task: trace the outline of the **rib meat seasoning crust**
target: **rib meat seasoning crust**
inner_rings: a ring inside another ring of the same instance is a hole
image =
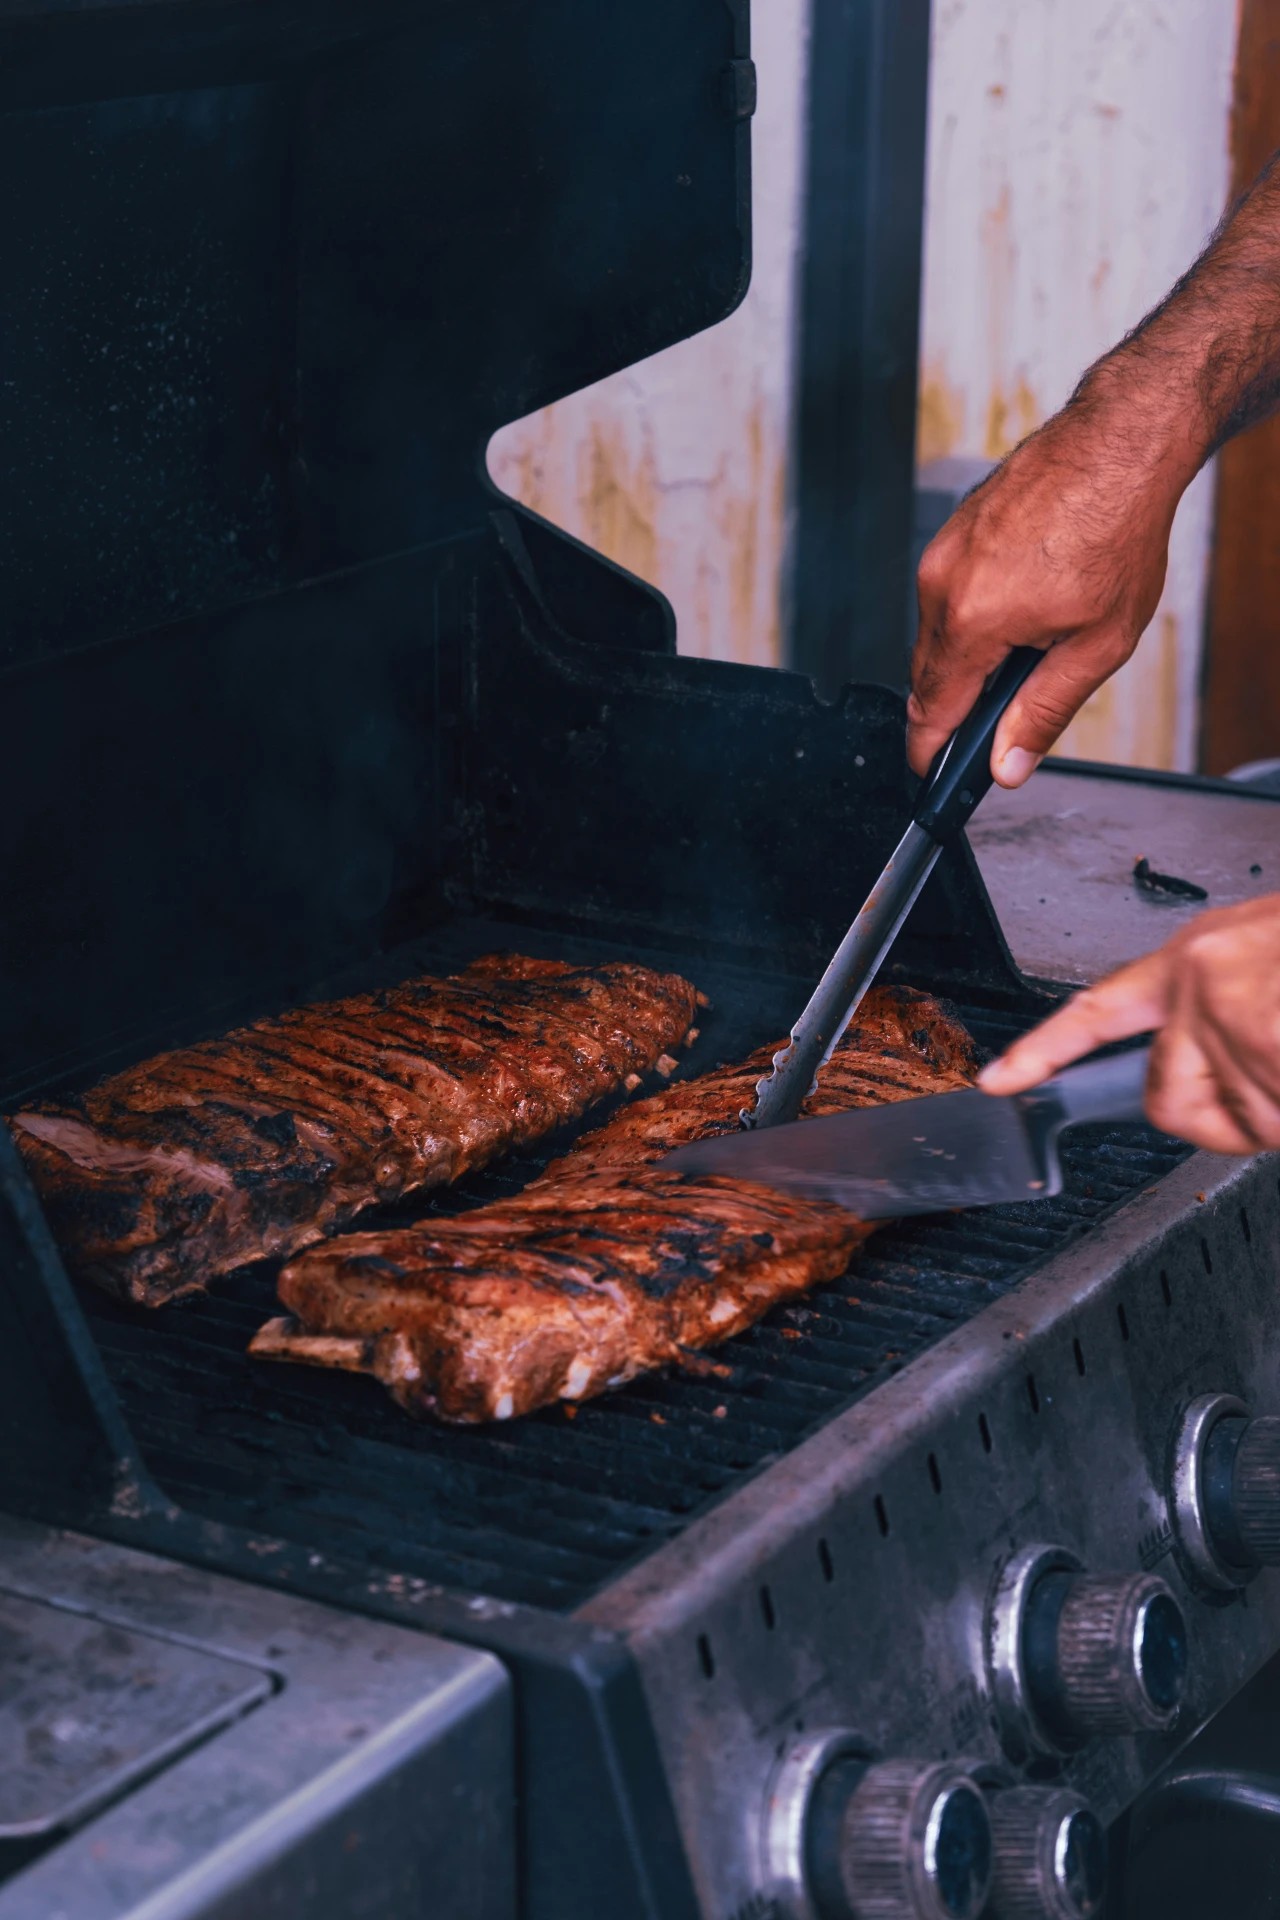
[[[369,1203],[450,1181],[508,1151],[536,1141],[658,1065],[668,1071],[694,1016],[698,994],[686,980],[625,963],[586,968],[515,956],[491,956],[446,979],[421,977],[389,990],[293,1011],[135,1066],[77,1097],[20,1111],[10,1123],[71,1271],[137,1302],[153,1306],[203,1288],[212,1277],[264,1255],[288,1253],[347,1223]]]
[[[347,1235],[303,1254],[281,1272],[278,1294],[292,1316],[267,1323],[251,1345],[258,1355],[324,1364],[376,1374],[408,1410],[463,1423],[508,1418],[560,1398],[577,1400],[740,1332],[774,1304],[839,1275],[871,1227],[836,1206],[721,1177],[680,1178],[651,1164],[680,1144],[731,1130],[777,1046],[622,1109],[515,1198],[403,1229]],[[908,989],[879,989],[868,996],[804,1110],[818,1115],[967,1085],[978,1065],[970,1037],[936,1000]]]

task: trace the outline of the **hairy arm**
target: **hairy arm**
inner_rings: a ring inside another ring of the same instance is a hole
[[[927,549],[919,571],[920,626],[912,667],[907,753],[921,774],[973,703],[985,679],[1014,645],[1037,645],[1047,653],[1004,717],[993,746],[993,771],[1002,785],[1020,785],[1091,693],[1129,658],[1156,608],[1165,577],[1169,534],[1178,501],[1198,469],[1220,444],[1280,406],[1280,159],[1279,154],[1221,224],[1199,259],[1146,320],[1088,371],[1065,408],[1025,441],[968,497]]]

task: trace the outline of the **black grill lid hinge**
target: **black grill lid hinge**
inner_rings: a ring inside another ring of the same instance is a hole
[[[751,59],[735,59],[728,63],[722,75],[721,101],[725,111],[735,120],[750,119],[756,111],[758,98],[757,75],[754,63]]]

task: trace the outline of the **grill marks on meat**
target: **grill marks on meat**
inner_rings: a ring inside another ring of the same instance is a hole
[[[681,977],[622,963],[586,968],[516,956],[489,956],[448,979],[419,978],[389,990],[293,1011],[128,1069],[74,1100],[23,1110],[10,1123],[71,1270],[139,1303],[155,1305],[203,1288],[211,1277],[264,1255],[288,1253],[348,1222],[361,1207],[419,1188],[445,1184],[507,1151],[531,1144],[648,1071],[680,1044],[695,1014],[697,991]]]
[[[876,988],[865,998],[839,1047],[819,1073],[817,1088],[804,1101],[803,1114],[814,1117],[968,1085],[977,1073],[977,1055],[971,1038],[955,1017],[934,997],[908,988]],[[771,1065],[779,1042],[758,1049],[743,1061],[676,1084],[615,1114],[605,1125],[577,1141],[570,1152],[550,1166],[542,1179],[549,1182],[563,1173],[637,1168],[695,1140],[736,1131],[742,1108],[750,1104],[758,1081]]]
[[[839,1275],[872,1228],[835,1205],[723,1178],[684,1179],[653,1165],[678,1144],[731,1130],[777,1046],[638,1102],[583,1139],[520,1195],[458,1216],[391,1231],[351,1234],[303,1254],[282,1271],[278,1293],[293,1316],[272,1321],[254,1338],[253,1353],[374,1373],[408,1410],[462,1422],[507,1418],[560,1398],[577,1400],[733,1336],[777,1303]],[[937,1001],[906,989],[881,989],[869,996],[804,1108],[812,1116],[970,1084],[978,1062],[969,1036]]]

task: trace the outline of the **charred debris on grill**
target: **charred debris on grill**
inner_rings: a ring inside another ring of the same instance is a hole
[[[1146,896],[1167,901],[1202,902],[1210,898],[1207,889],[1197,883],[1175,876],[1159,872],[1152,868],[1146,856],[1141,856],[1134,862],[1133,881],[1137,890]]]

